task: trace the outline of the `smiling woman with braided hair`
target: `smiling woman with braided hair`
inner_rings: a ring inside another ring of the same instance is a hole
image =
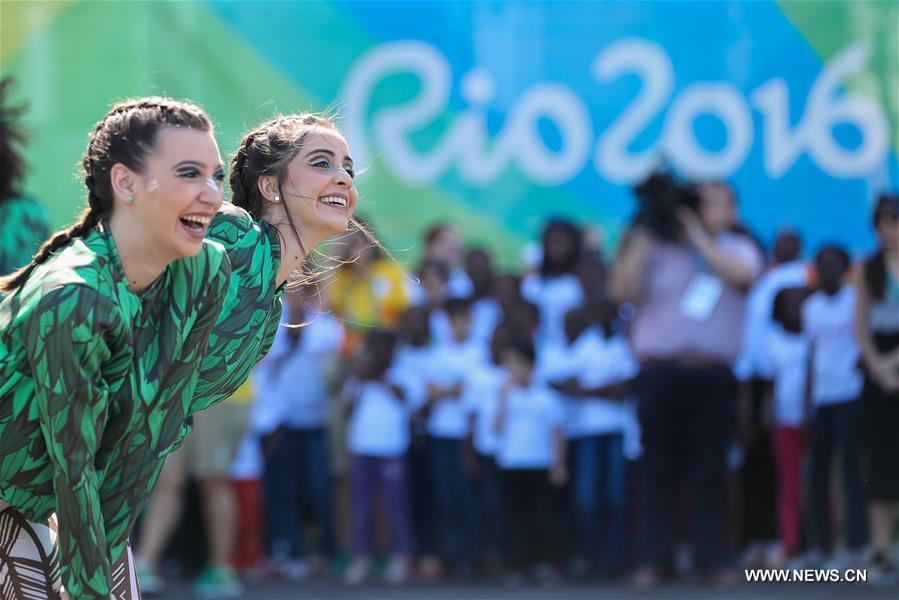
[[[247,379],[250,370],[270,349],[282,316],[281,296],[290,278],[304,285],[313,282],[316,276],[306,259],[319,243],[350,228],[359,230],[375,245],[375,239],[351,217],[358,199],[353,180],[355,173],[347,142],[329,118],[308,112],[274,117],[244,135],[230,164],[231,203],[224,204],[210,226],[207,237],[224,245],[232,267],[231,283],[201,366],[199,381],[189,413],[199,412],[230,397]],[[216,525],[210,531],[210,563],[197,582],[198,589],[208,586],[230,592],[236,589],[236,578],[227,566],[234,537],[234,502],[226,470],[210,468],[203,459],[195,459],[194,473],[201,481],[207,523]],[[160,557],[179,518],[181,491],[186,477],[180,459],[166,465],[144,521],[143,535],[137,555],[142,584],[157,591],[162,584],[155,572]],[[195,429],[199,437],[210,431],[218,456],[234,455],[237,439],[229,447],[222,432],[232,428],[239,408],[226,402],[196,416]]]
[[[116,104],[95,127],[83,159],[88,207],[76,223],[48,240],[29,264],[0,282],[0,366],[0,598],[58,598],[61,583],[72,598],[139,598],[128,547],[128,537],[167,456],[190,429],[184,422],[196,384],[199,361],[220,310],[231,272],[223,247],[204,239],[206,227],[222,203],[222,165],[209,118],[196,105],[162,98],[145,98]],[[57,540],[48,524],[55,512],[59,523]]]
[[[359,229],[376,245],[374,238],[352,217],[358,198],[354,182],[355,171],[347,142],[329,118],[312,112],[274,117],[244,135],[230,165],[231,202],[224,205],[210,226],[208,238],[220,242],[227,251],[232,267],[232,284],[210,339],[209,350],[203,362],[194,410],[199,410],[230,396],[247,378],[250,368],[266,354],[275,336],[282,312],[280,297],[291,275],[302,283],[309,283],[315,279],[306,260],[319,243],[350,228]]]

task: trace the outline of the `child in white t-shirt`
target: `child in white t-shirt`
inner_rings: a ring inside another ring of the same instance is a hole
[[[771,405],[765,412],[771,415],[773,423],[772,442],[778,478],[777,510],[778,516],[779,545],[769,558],[772,568],[782,567],[798,548],[801,528],[802,462],[805,451],[804,427],[808,418],[806,410],[808,376],[809,344],[801,329],[801,307],[809,293],[807,288],[788,287],[777,292],[773,300],[771,325],[767,328],[761,349],[765,354],[774,384],[770,399]]]
[[[427,422],[439,536],[444,556],[458,576],[468,576],[473,571],[477,547],[476,510],[470,481],[464,465],[464,450],[463,443],[468,431],[468,408],[462,398],[466,382],[472,372],[486,360],[487,350],[483,342],[470,336],[470,302],[464,299],[452,298],[446,302],[445,309],[450,323],[452,339],[443,343],[436,343],[431,353],[429,367],[425,375],[428,381],[428,399],[421,412],[427,416]]]
[[[572,485],[577,536],[577,554],[586,568],[598,567],[611,574],[624,568],[627,536],[627,465],[625,436],[638,430],[635,412],[625,401],[632,380],[638,372],[638,365],[632,356],[626,338],[611,334],[616,306],[597,299],[589,309],[575,309],[568,312],[565,318],[566,345],[547,348],[542,359],[542,375],[566,400],[567,408],[566,431],[570,440],[573,462]]]
[[[528,568],[540,566],[544,572],[557,573],[561,542],[558,510],[554,490],[567,483],[566,444],[564,429],[564,411],[557,394],[548,387],[534,381],[535,351],[531,341],[515,341],[507,346],[503,356],[503,363],[509,375],[509,380],[500,391],[495,427],[499,437],[496,449],[496,457],[504,506],[506,541],[505,557],[511,570],[510,577],[521,578]]]
[[[502,514],[495,456],[498,439],[495,427],[496,416],[499,405],[499,391],[509,377],[502,365],[502,353],[513,338],[514,331],[510,323],[502,322],[495,328],[490,341],[491,360],[478,366],[470,377],[465,388],[463,401],[469,410],[469,426],[466,448],[467,467],[471,475],[478,512],[478,528],[480,532],[481,550],[487,573],[494,572],[499,568],[502,545]]]
[[[397,350],[390,371],[392,380],[404,389],[409,407],[412,412],[411,441],[409,456],[411,503],[418,559],[418,576],[427,581],[435,581],[441,577],[442,566],[437,555],[436,525],[434,517],[435,507],[430,451],[427,432],[427,420],[422,410],[427,396],[427,373],[430,367],[431,350],[429,331],[429,310],[423,306],[412,306],[406,310],[400,319]]]
[[[833,551],[832,518],[830,496],[831,459],[836,449],[841,451],[842,483],[846,512],[847,546],[851,554],[857,554],[866,543],[867,531],[864,494],[860,472],[860,402],[863,380],[859,365],[860,350],[854,334],[855,288],[844,282],[851,263],[848,254],[841,247],[829,246],[819,251],[815,260],[819,289],[804,302],[802,309],[802,330],[810,342],[811,398],[814,412],[812,429],[811,470],[812,475],[811,492],[818,550],[826,555]]]
[[[325,569],[324,560],[333,560],[336,550],[333,494],[328,445],[328,407],[331,399],[326,380],[329,365],[335,358],[344,340],[343,325],[328,314],[315,309],[313,297],[305,294],[288,293],[284,295],[285,304],[280,327],[268,356],[253,371],[253,384],[258,390],[252,412],[252,425],[264,448],[264,496],[266,536],[269,555],[275,567],[289,579],[302,579],[317,569]],[[303,536],[302,506],[310,507],[314,522],[320,532],[318,549],[310,548]],[[286,324],[304,324],[298,328]]]
[[[385,575],[389,583],[402,583],[409,575],[409,562],[414,546],[409,498],[407,456],[410,440],[410,411],[402,387],[392,381],[388,370],[392,361],[396,339],[394,335],[385,331],[373,331],[359,351],[356,366],[356,377],[348,382],[345,395],[350,403],[350,414],[348,426],[348,445],[351,463],[350,472],[352,496],[352,547],[355,557],[345,576],[346,584],[355,585],[365,580],[371,568],[371,532],[376,498],[381,495],[387,514],[392,559]]]

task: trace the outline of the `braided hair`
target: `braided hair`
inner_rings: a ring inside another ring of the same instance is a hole
[[[154,152],[161,129],[166,126],[187,127],[201,131],[212,131],[213,127],[209,118],[201,108],[192,103],[159,97],[146,97],[116,103],[98,123],[89,137],[88,146],[81,160],[84,173],[84,184],[87,191],[87,206],[77,221],[69,227],[56,232],[40,249],[28,265],[0,280],[0,292],[11,292],[23,285],[37,266],[45,262],[53,253],[67,245],[74,238],[81,237],[98,226],[102,219],[107,218],[113,210],[114,198],[110,174],[112,167],[119,163],[138,173],[143,171],[147,157]]]
[[[229,182],[232,192],[231,203],[245,210],[256,220],[263,219],[265,200],[258,186],[259,178],[266,176],[275,177],[279,188],[288,177],[288,165],[301,151],[308,135],[318,129],[326,129],[339,132],[332,119],[327,115],[308,112],[277,116],[264,122],[245,134],[231,160]],[[293,280],[295,285],[313,284],[317,276],[332,269],[326,269],[316,272],[307,259],[299,277]],[[372,245],[384,249],[382,245],[360,220],[350,217],[350,230],[362,232]],[[288,207],[284,204],[288,222],[303,253],[310,257],[310,252],[303,245],[295,222]]]

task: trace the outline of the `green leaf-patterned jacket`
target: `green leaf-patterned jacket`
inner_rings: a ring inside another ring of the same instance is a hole
[[[271,347],[281,319],[282,309],[280,298],[286,285],[278,286],[276,280],[280,265],[281,247],[277,231],[265,220],[255,220],[243,209],[226,202],[211,223],[206,237],[220,243],[226,249],[232,267],[231,282],[218,320],[209,339],[208,351],[202,361],[200,375],[191,412],[201,410],[227,398],[247,379],[251,368],[265,356]]]
[[[138,296],[129,289],[112,236],[101,228],[76,239],[37,268],[25,284],[0,302],[0,497],[33,521],[41,522],[57,512],[63,583],[74,599],[108,597],[111,585],[110,567],[122,553],[135,520],[146,503],[167,454],[177,447],[190,428],[186,421],[197,381],[199,364],[229,284],[230,266],[221,245],[206,241],[199,256],[173,261],[147,290]]]

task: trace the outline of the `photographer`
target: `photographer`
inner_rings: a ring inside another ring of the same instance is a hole
[[[671,562],[675,541],[675,499],[679,475],[685,476],[689,485],[691,538],[695,560],[713,583],[736,582],[736,573],[731,569],[726,543],[725,502],[725,477],[726,457],[735,427],[737,386],[731,367],[740,352],[745,298],[748,288],[763,269],[763,258],[750,237],[736,232],[737,214],[733,191],[725,183],[709,182],[688,188],[666,174],[654,174],[635,190],[642,203],[638,217],[622,249],[611,283],[612,294],[618,301],[634,303],[636,312],[631,331],[631,344],[642,368],[636,383],[644,449],[642,518],[635,585],[646,588],[655,585]]]

